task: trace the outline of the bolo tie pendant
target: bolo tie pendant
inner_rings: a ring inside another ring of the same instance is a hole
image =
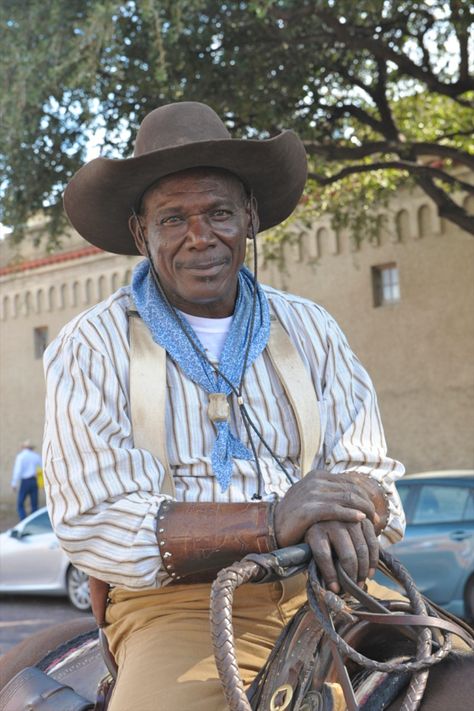
[[[224,393],[209,393],[209,401],[207,410],[209,418],[212,422],[224,422],[229,421],[230,409],[226,394]]]

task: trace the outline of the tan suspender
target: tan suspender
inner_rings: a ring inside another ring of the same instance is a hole
[[[148,450],[161,462],[165,470],[165,475],[161,489],[161,493],[175,497],[175,487],[168,460],[165,432],[166,392],[166,350],[154,342],[149,330],[136,311],[129,311],[130,345],[130,395],[132,427],[135,447]]]
[[[147,449],[163,464],[165,475],[161,492],[174,497],[176,492],[168,460],[165,434],[166,388],[166,351],[152,340],[151,333],[135,310],[129,310],[130,340],[130,390],[131,416],[135,447]],[[319,407],[313,384],[299,354],[278,319],[272,313],[270,336],[267,351],[271,361],[280,379],[295,415],[300,438],[300,467],[303,476],[310,470],[314,459],[320,448],[322,436]]]
[[[271,326],[270,337],[267,349],[271,361],[279,377],[294,412],[297,423],[300,439],[300,468],[302,477],[309,472],[315,457],[320,449],[322,435],[319,405],[316,396],[314,385],[304,365],[301,357],[282,325],[275,315],[271,313]]]

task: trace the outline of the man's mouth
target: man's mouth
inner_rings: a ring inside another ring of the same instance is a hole
[[[221,267],[227,264],[227,260],[223,259],[219,260],[216,260],[204,262],[195,262],[188,264],[183,268],[190,271],[195,271],[209,273],[217,272]]]

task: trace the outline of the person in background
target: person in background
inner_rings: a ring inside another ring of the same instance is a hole
[[[20,520],[23,520],[26,516],[25,503],[27,498],[30,498],[31,514],[38,509],[38,493],[37,472],[42,466],[42,461],[40,455],[34,451],[35,447],[29,440],[22,442],[21,451],[16,455],[13,471],[11,485],[13,490],[18,492],[17,501],[17,509]]]

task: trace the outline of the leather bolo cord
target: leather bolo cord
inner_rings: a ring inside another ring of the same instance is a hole
[[[290,484],[295,483],[288,471],[258,430],[244,403],[242,395],[243,380],[247,366],[254,328],[257,300],[257,273],[258,265],[256,235],[252,209],[250,209],[250,227],[253,246],[253,265],[254,269],[253,280],[252,306],[250,322],[249,335],[247,340],[241,377],[237,386],[230,381],[215,364],[210,361],[201,346],[195,341],[184,327],[174,308],[167,297],[152,259],[147,239],[145,237],[139,217],[133,207],[132,212],[135,219],[143,242],[153,278],[158,289],[175,321],[188,340],[196,354],[208,364],[214,372],[216,376],[220,376],[226,383],[236,397],[238,406],[249,441],[257,471],[257,491],[252,495],[252,500],[262,500],[263,477],[251,429],[255,433],[260,441],[283,472]],[[249,198],[250,206],[253,202],[253,193],[251,192]]]

